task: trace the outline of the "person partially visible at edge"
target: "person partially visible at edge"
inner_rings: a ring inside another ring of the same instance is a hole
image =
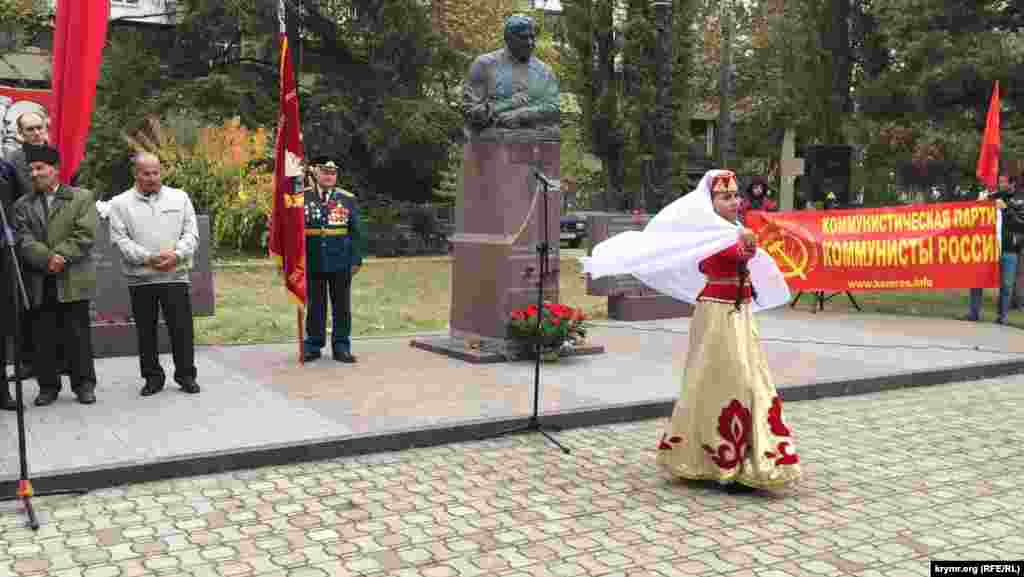
[[[778,210],[778,205],[770,198],[768,185],[766,180],[761,177],[754,177],[749,184],[741,200],[740,213],[739,212],[741,221],[748,210],[755,210],[774,211]]]
[[[337,163],[326,157],[318,157],[312,163],[316,185],[306,189],[304,200],[306,249],[307,312],[303,359],[308,362],[321,358],[321,350],[326,344],[327,297],[330,297],[332,320],[331,342],[333,360],[345,363],[355,363],[356,359],[351,353],[351,280],[360,270],[365,252],[366,233],[362,230],[362,222],[354,194],[337,186]]]
[[[18,196],[31,193],[33,189],[30,167],[26,159],[25,146],[43,146],[48,144],[48,123],[46,118],[35,112],[25,112],[16,118],[17,137],[23,145],[12,149],[7,152],[6,160],[12,164],[16,170],[18,181]],[[33,355],[34,347],[32,335],[32,323],[28,316],[24,314],[21,329],[22,365],[19,370],[23,379],[31,378],[34,374],[31,362]],[[63,358],[59,348],[58,355]]]
[[[158,318],[161,311],[170,337],[174,368],[174,380],[185,393],[195,394],[200,392],[194,360],[194,329],[191,299],[190,273],[199,238],[196,214],[187,192],[162,185],[160,159],[151,153],[139,153],[134,160],[134,186],[111,199],[108,214],[111,243],[117,247],[121,255],[122,272],[127,281],[139,346],[140,371],[144,384],[140,391],[141,396],[149,396],[164,390],[166,374],[159,361],[158,344]]]
[[[90,329],[90,302],[96,290],[96,272],[91,253],[95,238],[98,219],[92,191],[64,185],[58,181],[59,153],[52,147],[27,145],[24,150],[31,170],[33,193],[21,197],[13,206],[15,234],[30,304],[35,349],[34,364],[39,390],[35,405],[46,406],[56,401],[62,386],[58,362],[58,350],[61,343],[70,369],[70,386],[81,404],[95,403],[96,380]]]
[[[690,326],[690,337],[682,389],[667,430],[660,440],[657,460],[671,475],[685,479],[715,481],[739,490],[779,488],[799,480],[801,472],[791,430],[782,417],[782,403],[777,393],[758,336],[757,324],[750,305],[756,297],[747,264],[757,252],[756,237],[748,228],[742,228],[734,244],[700,261],[698,270],[706,276],[706,284],[699,294]],[[705,178],[695,193],[712,205],[714,213],[730,223],[738,223],[740,204],[735,175],[727,171],[717,171],[712,178]]]
[[[12,255],[6,242],[7,237],[4,230],[0,229],[0,318],[5,319],[0,324],[0,410],[16,410],[17,407],[11,393],[7,378],[7,354],[8,340],[14,337],[14,325],[12,321],[17,315],[15,296],[15,268],[12,262]],[[14,203],[20,195],[19,180],[15,167],[0,157],[0,206],[7,217],[10,226],[11,210]]]
[[[1011,298],[1014,289],[1019,255],[1024,247],[1024,190],[1019,190],[1015,182],[1011,182],[1006,174],[1000,174],[998,182],[999,193],[1004,193],[994,202],[1002,214],[1000,270],[1000,282],[998,294],[996,324],[1007,324]],[[966,317],[961,317],[961,320],[976,322],[982,319],[983,288],[973,288],[969,294],[969,311]],[[978,197],[979,202],[990,200],[990,193],[982,189]]]

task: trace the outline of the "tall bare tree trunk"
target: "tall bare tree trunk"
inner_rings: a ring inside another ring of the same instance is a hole
[[[732,112],[733,95],[732,84],[732,59],[731,55],[732,33],[732,0],[723,0],[721,6],[722,15],[721,22],[722,28],[720,66],[720,92],[718,164],[721,169],[729,168],[733,162],[733,135]]]

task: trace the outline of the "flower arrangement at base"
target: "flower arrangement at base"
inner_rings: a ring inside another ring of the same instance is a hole
[[[542,351],[556,354],[565,343],[575,344],[582,341],[586,335],[585,317],[581,309],[576,309],[562,304],[546,303],[541,308],[531,305],[511,312],[508,327],[508,337],[519,342],[522,351],[532,354],[538,336],[542,344]],[[538,328],[538,316],[540,321]]]

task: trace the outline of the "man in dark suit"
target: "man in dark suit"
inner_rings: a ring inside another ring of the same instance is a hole
[[[58,179],[59,152],[48,146],[29,146],[24,147],[32,176],[33,192],[17,200],[12,211],[17,246],[30,302],[35,350],[34,366],[40,391],[34,405],[45,406],[56,402],[61,386],[58,358],[58,344],[63,341],[65,357],[70,366],[71,388],[81,404],[95,403],[96,376],[91,341],[89,309],[96,287],[96,271],[91,252],[95,239],[98,218],[93,193],[87,190],[63,185]]]

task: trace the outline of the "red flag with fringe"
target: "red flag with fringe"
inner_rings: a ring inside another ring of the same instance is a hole
[[[990,191],[997,191],[998,184],[999,164],[1001,144],[1000,129],[1000,99],[999,82],[996,81],[992,94],[976,170],[976,176],[986,187]]]
[[[279,262],[288,292],[299,305],[304,306],[306,301],[304,206],[301,182],[303,152],[296,81],[286,33],[284,5],[282,1],[279,5],[280,79],[280,110],[276,138],[275,171],[275,190],[269,238],[269,251]]]

